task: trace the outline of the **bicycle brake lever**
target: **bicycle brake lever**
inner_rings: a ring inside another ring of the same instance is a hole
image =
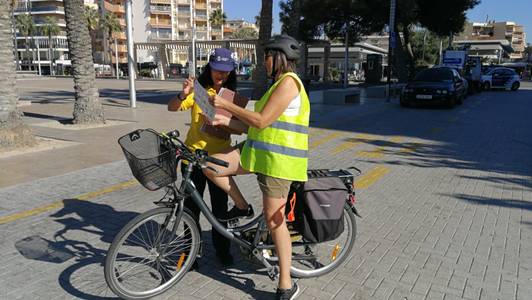
[[[205,168],[210,170],[216,173],[216,174],[220,173],[214,168],[209,166],[203,165],[201,167],[202,169],[206,169]]]

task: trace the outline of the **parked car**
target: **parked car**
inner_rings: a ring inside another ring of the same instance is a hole
[[[462,104],[467,92],[467,87],[465,81],[456,70],[448,67],[439,67],[424,70],[417,74],[415,78],[406,85],[403,89],[400,98],[400,103],[402,107],[407,107],[413,104],[443,104],[449,107],[453,107],[457,104]]]
[[[518,90],[520,86],[520,75],[516,73],[516,71],[510,68],[500,67],[490,69],[482,75],[482,82],[484,90],[489,90],[493,88],[497,88],[510,89],[514,91]]]

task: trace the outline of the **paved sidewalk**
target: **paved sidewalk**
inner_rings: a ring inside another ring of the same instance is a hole
[[[300,299],[529,299],[532,291],[532,156],[531,90],[515,92],[489,92],[468,98],[463,105],[454,109],[402,109],[396,102],[370,101],[362,105],[332,106],[313,106],[312,127],[310,137],[310,167],[344,167],[356,164],[365,173],[358,181],[358,208],[363,218],[357,219],[358,233],[352,256],[337,270],[323,277],[298,281],[303,290]],[[51,137],[62,137],[80,144],[59,149],[0,159],[10,173],[0,173],[0,180],[6,180],[0,190],[0,250],[4,254],[0,261],[0,299],[102,299],[113,298],[104,281],[102,271],[105,252],[117,231],[134,216],[153,207],[151,202],[158,199],[160,192],[148,192],[134,182],[116,144],[116,137],[135,128],[148,127],[164,130],[176,127],[186,131],[187,113],[168,114],[162,104],[142,103],[137,111],[114,106],[122,102],[112,98],[105,107],[109,118],[131,121],[135,123],[75,131],[32,124],[32,130]],[[156,299],[271,299],[276,285],[255,265],[239,258],[236,246],[231,250],[238,260],[234,267],[224,270],[215,260],[210,243],[210,226],[202,219],[205,253],[198,271],[189,273],[182,282]],[[50,115],[68,116],[68,103],[39,105],[35,103],[23,110],[37,114]],[[252,175],[237,178],[244,193],[256,207],[260,207],[258,190]],[[27,173],[18,179],[16,167]],[[60,164],[54,171],[47,168],[54,164]]]

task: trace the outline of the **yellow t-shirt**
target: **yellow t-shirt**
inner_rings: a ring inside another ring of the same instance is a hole
[[[185,144],[193,150],[202,149],[211,154],[217,153],[230,147],[231,143],[231,139],[221,139],[210,135],[202,131],[201,128],[204,122],[201,115],[202,109],[194,102],[194,93],[190,93],[182,102],[178,110],[183,111],[191,109],[191,125],[186,137]],[[207,91],[209,95],[213,95],[217,92],[210,87]]]

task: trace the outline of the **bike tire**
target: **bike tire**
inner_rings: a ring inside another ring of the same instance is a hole
[[[330,241],[312,245],[309,247],[314,247],[315,249],[320,248],[318,251],[323,251],[325,255],[329,250],[331,255],[334,251],[334,260],[333,258],[325,265],[322,261],[318,262],[323,265],[318,268],[308,270],[298,267],[299,262],[292,260],[291,275],[298,278],[309,278],[321,276],[331,272],[340,266],[349,256],[353,248],[356,236],[356,224],[355,215],[350,206],[346,204],[344,208],[344,232],[337,239]],[[344,245],[340,249],[339,242],[342,238],[346,238]],[[338,244],[338,249],[335,248]],[[331,247],[334,250],[330,250]]]
[[[172,208],[165,207],[153,209],[139,215],[126,224],[113,240],[108,251],[104,268],[105,279],[110,289],[118,296],[125,299],[146,299],[161,294],[179,282],[191,267],[199,251],[201,239],[200,233],[196,223],[187,209],[183,211],[179,224],[174,228],[175,219],[172,215]],[[138,267],[134,266],[125,272],[119,269],[120,262],[140,265],[146,262],[146,270],[142,272],[134,272],[128,277],[122,277]],[[154,261],[145,261],[146,259],[139,256],[132,256],[126,252],[140,252],[156,257]],[[142,277],[129,287],[125,283],[132,275]],[[155,280],[154,286],[147,288],[138,288],[137,283],[148,284],[150,280]],[[159,228],[154,238],[150,238],[148,228],[153,229]],[[175,266],[175,274],[171,274],[169,268]],[[157,223],[160,218],[164,220],[161,224]],[[172,260],[176,256],[180,258],[176,261]],[[183,243],[179,243],[182,239]]]

